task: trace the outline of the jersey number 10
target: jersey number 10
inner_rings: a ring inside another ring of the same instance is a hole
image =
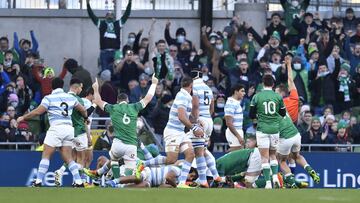
[[[271,101],[267,102],[263,102],[265,113],[266,114],[275,114],[276,110],[276,106],[275,102]]]

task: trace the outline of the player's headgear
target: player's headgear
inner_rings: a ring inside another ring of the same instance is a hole
[[[201,70],[197,69],[192,69],[190,73],[190,75],[193,79],[202,78],[202,74]]]

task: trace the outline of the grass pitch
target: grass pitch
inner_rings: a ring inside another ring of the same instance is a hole
[[[233,203],[238,202],[251,203],[255,202],[268,203],[296,203],[339,202],[360,202],[360,191],[353,189],[306,189],[290,190],[285,189],[281,190],[245,189],[155,189],[128,189],[94,188],[90,189],[70,188],[18,188],[0,188],[0,203],[20,203],[24,202],[29,203],[53,203],[57,202],[62,203],[72,202],[76,203],[80,202],[91,203],[116,203],[114,202],[123,203],[188,203],[192,202],[205,203],[215,202],[220,203]]]

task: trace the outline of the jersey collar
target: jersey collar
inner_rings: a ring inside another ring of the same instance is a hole
[[[127,104],[127,102],[125,101],[123,101],[118,104]]]
[[[195,79],[193,83],[195,84],[199,84],[203,83],[203,82],[202,78],[199,78]]]
[[[185,94],[190,97],[192,97],[189,92],[182,88],[181,88],[180,92],[181,91]]]
[[[69,90],[68,94],[76,95],[74,92],[70,91]]]
[[[65,91],[61,88],[58,88],[54,90],[53,89],[52,94],[64,93],[63,92]]]
[[[266,87],[265,86],[263,90],[271,90],[272,92],[272,88]]]

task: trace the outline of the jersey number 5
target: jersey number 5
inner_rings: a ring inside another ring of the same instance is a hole
[[[66,102],[62,102],[60,105],[61,108],[63,108],[63,112],[62,110],[61,114],[66,117],[68,116],[68,107],[69,107],[67,103]]]
[[[128,125],[130,122],[130,117],[127,116],[127,114],[124,114],[122,121],[125,125]]]
[[[210,103],[210,99],[208,95],[210,93],[208,91],[204,91],[204,105],[209,105]]]
[[[267,102],[263,102],[264,107],[265,111],[265,114],[275,114],[276,110],[276,106],[275,102],[271,101]]]

